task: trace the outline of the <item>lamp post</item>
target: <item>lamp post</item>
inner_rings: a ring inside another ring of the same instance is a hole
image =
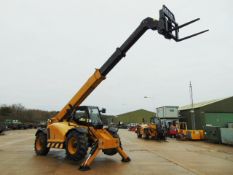
[[[152,97],[147,96],[144,96],[144,98],[150,98]]]
[[[152,103],[152,111],[154,111],[154,109],[153,98],[150,96],[145,96],[142,98],[146,99],[150,99],[150,103]]]

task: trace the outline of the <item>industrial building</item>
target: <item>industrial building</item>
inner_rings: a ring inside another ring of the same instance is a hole
[[[187,122],[187,125],[188,129],[203,129],[205,125],[206,126],[212,126],[227,127],[227,124],[233,122],[233,96],[231,97],[225,98],[212,100],[204,102],[198,103],[192,105],[188,105],[180,107],[179,108],[180,121],[185,122]]]

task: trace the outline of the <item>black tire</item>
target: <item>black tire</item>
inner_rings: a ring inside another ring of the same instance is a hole
[[[147,133],[145,136],[146,141],[147,140],[149,140],[149,135]]]
[[[137,129],[137,136],[138,138],[142,138],[142,133],[141,135],[139,129]]]
[[[118,153],[117,149],[116,148],[113,148],[109,149],[104,149],[102,150],[104,154],[111,156],[116,155],[114,154]],[[114,138],[119,138],[120,143],[120,147],[122,148],[121,141],[119,135],[116,133],[113,134],[111,133]]]
[[[144,128],[144,132],[145,138],[146,139],[148,140],[150,135],[148,130],[150,130],[148,128]]]
[[[85,133],[81,133],[77,131],[71,131],[68,135],[66,139],[65,146],[66,152],[66,156],[69,160],[78,161],[82,159],[86,156],[88,148],[88,138],[86,134]]]
[[[36,155],[43,156],[47,155],[50,149],[50,148],[47,147],[47,135],[45,133],[39,132],[36,136],[34,147],[34,148]]]

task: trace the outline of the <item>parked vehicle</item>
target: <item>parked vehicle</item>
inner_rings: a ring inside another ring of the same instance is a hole
[[[0,134],[4,132],[6,128],[4,124],[2,123],[0,123]]]
[[[136,132],[138,124],[139,123],[130,123],[127,125],[128,131],[131,131]]]
[[[4,122],[4,123],[6,127],[6,129],[14,129],[12,130],[19,129],[23,129],[23,123],[21,121],[12,119],[6,119]]]
[[[140,138],[151,139],[162,140],[166,140],[166,130],[164,126],[162,124],[160,118],[159,118],[155,116],[153,117],[151,117],[150,122],[149,124],[142,124],[137,126],[137,137]]]

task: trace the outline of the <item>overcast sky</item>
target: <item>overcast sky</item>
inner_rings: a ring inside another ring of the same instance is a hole
[[[145,18],[149,16],[158,19],[160,9],[164,3],[174,12],[177,22],[181,24],[200,16],[200,21],[179,32],[181,36],[209,28],[210,32],[189,40],[179,43],[165,39],[155,31],[148,31],[131,49],[126,56],[108,75],[106,80],[87,98],[83,104],[94,105],[107,108],[107,114],[117,114],[141,108],[154,111],[156,107],[167,105],[185,105],[190,103],[189,92],[189,80],[193,83],[194,102],[202,101],[231,96],[233,95],[233,19],[233,1],[227,0],[194,0],[190,1],[184,0],[169,1],[153,0],[142,1],[130,0],[119,0],[115,1],[107,0],[96,1],[90,0],[71,0],[67,1],[55,0],[42,0],[38,1],[26,0],[9,0],[0,2],[0,104],[22,103],[25,107],[47,110],[60,110],[70,99],[95,70],[101,66],[115,50],[116,47],[120,46],[139,24]]]

